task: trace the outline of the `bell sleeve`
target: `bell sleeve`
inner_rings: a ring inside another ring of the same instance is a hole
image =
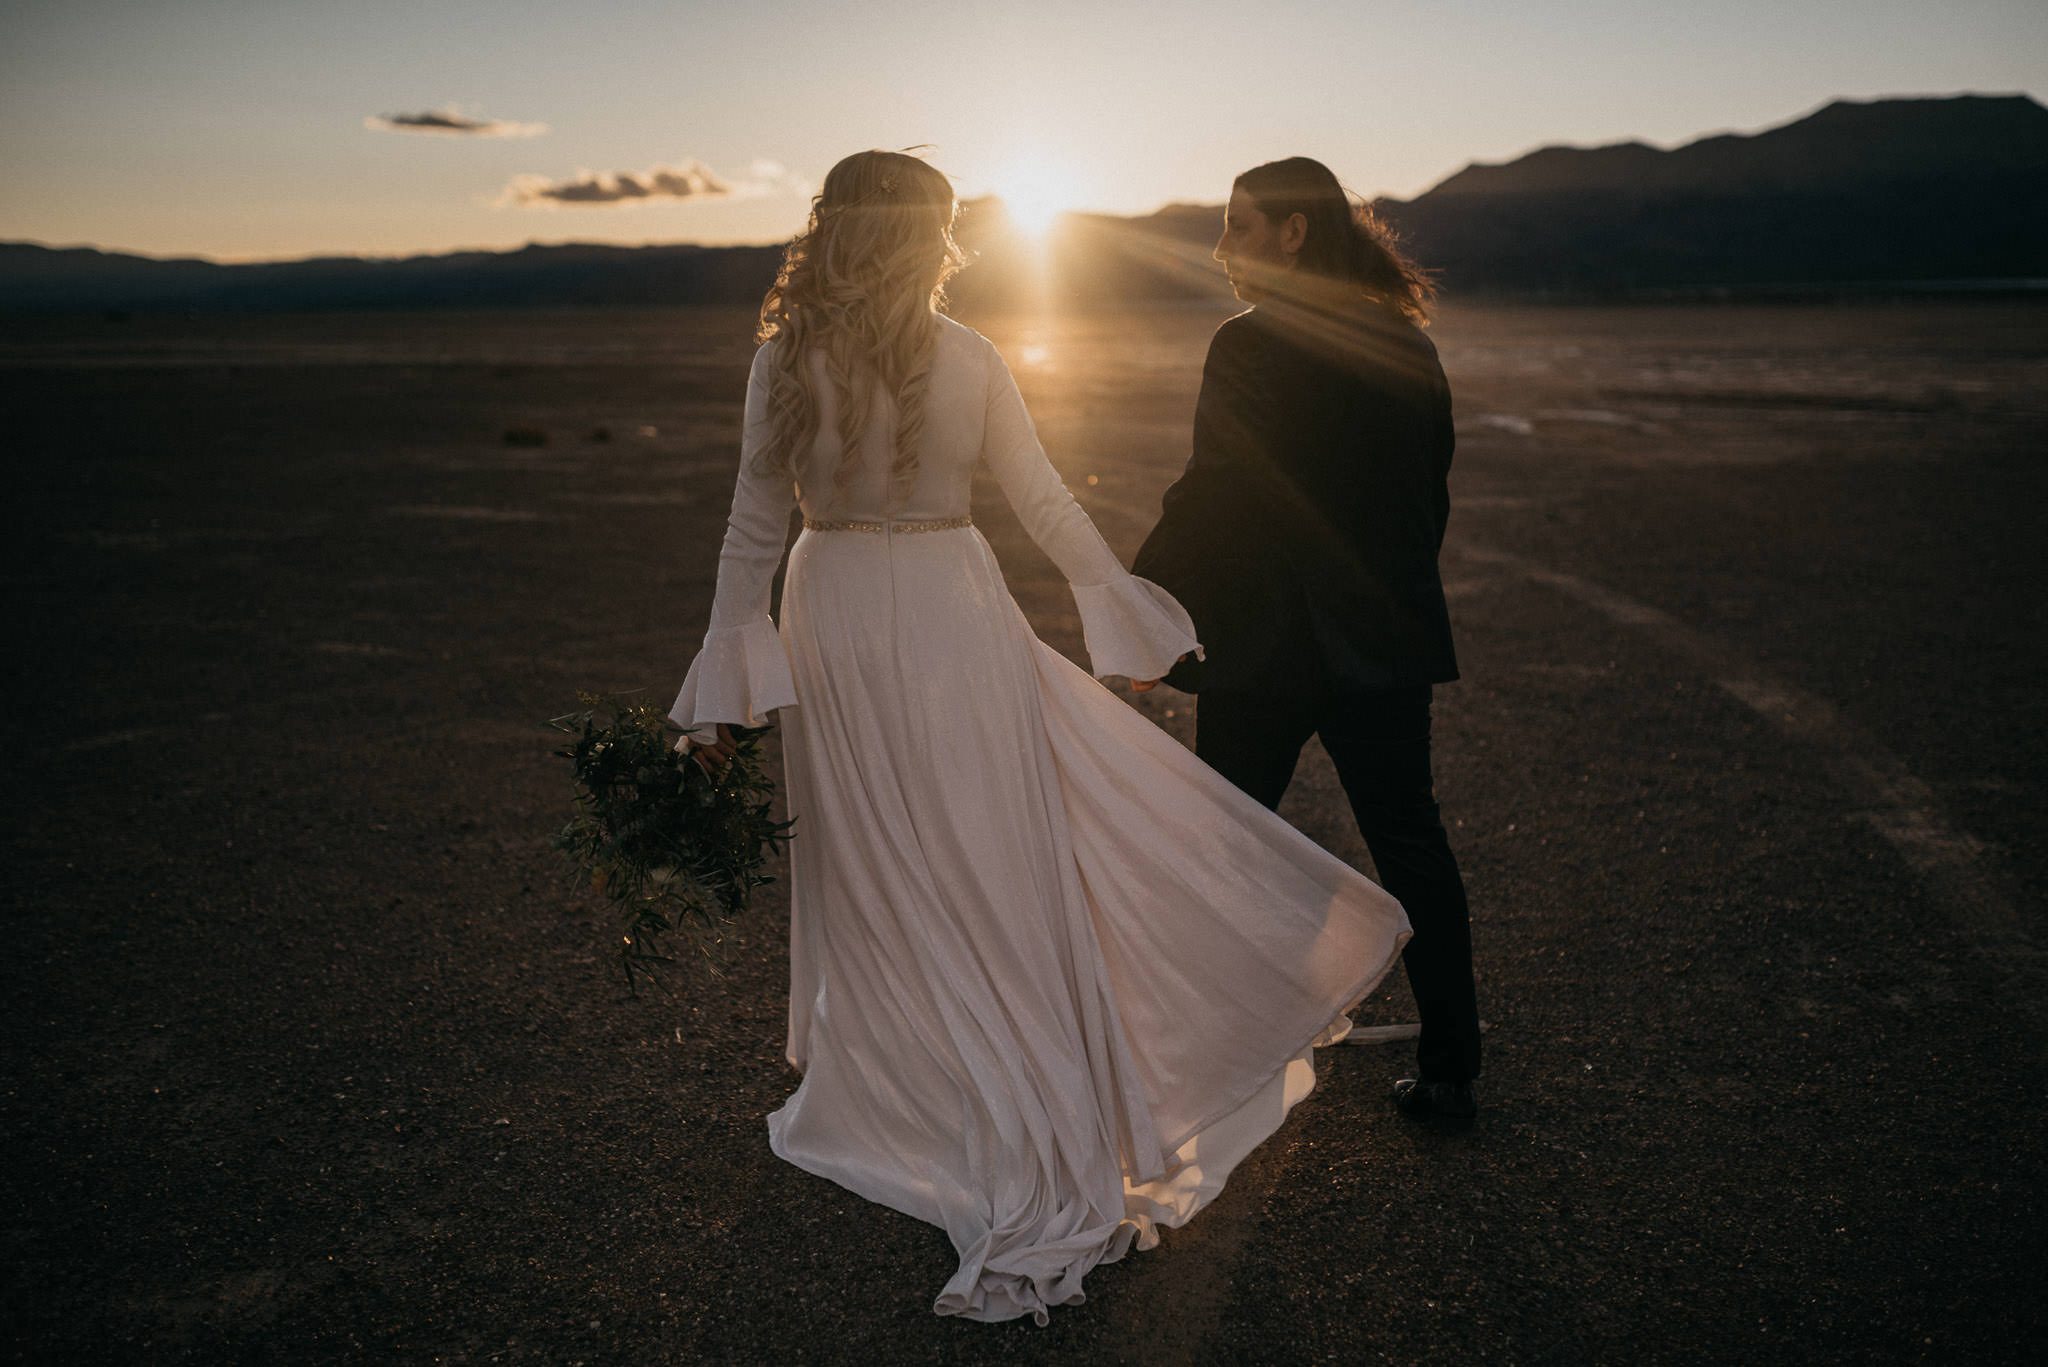
[[[787,655],[769,611],[772,582],[784,549],[790,509],[796,499],[794,481],[788,474],[764,474],[756,469],[756,458],[768,435],[767,397],[773,341],[758,350],[749,376],[738,473],[727,530],[722,543],[710,624],[669,717],[696,741],[715,738],[715,725],[760,726],[775,709],[798,702]]]
[[[986,408],[982,456],[1026,530],[1068,580],[1078,608],[1093,674],[1159,679],[1185,654],[1203,655],[1190,615],[1168,591],[1125,570],[1064,484],[1043,449],[1015,381],[994,347],[985,341],[987,366]]]

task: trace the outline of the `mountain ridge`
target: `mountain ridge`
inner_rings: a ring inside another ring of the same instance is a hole
[[[1820,176],[1829,181],[1876,176],[1905,177],[1940,169],[1965,172],[2048,171],[2048,109],[2023,94],[1891,98],[1873,101],[1834,100],[1799,118],[1752,134],[1727,132],[1706,135],[1666,151],[1636,140],[1588,147],[1546,144],[1505,163],[1470,163],[1418,197],[1628,188],[1669,188],[1743,190],[1800,188]],[[1625,181],[1615,174],[1625,167],[1632,179]],[[1959,151],[1975,154],[1958,162]]]

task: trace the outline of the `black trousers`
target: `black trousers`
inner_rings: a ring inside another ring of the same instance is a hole
[[[1480,1070],[1480,1040],[1466,892],[1434,799],[1430,755],[1430,686],[1357,692],[1318,686],[1296,691],[1203,691],[1198,698],[1196,755],[1268,808],[1277,808],[1309,736],[1319,736],[1334,764],[1385,890],[1402,903],[1414,928],[1403,959],[1420,1015],[1419,1076],[1426,1081],[1465,1081]]]

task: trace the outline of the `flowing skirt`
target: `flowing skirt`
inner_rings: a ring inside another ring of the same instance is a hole
[[[781,711],[792,841],[792,970],[788,1054],[804,1081],[768,1124],[775,1153],[858,1194],[946,1229],[961,1257],[937,1312],[998,1321],[1081,1300],[1083,1274],[1189,1219],[1314,1084],[1309,1052],[1392,965],[1409,931],[1399,903],[1230,784],[1034,635],[975,528],[918,534],[805,531],[789,557],[781,629],[799,704]]]

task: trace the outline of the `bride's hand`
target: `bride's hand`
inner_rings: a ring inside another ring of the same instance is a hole
[[[716,740],[709,742],[698,742],[686,734],[679,743],[707,774],[715,774],[729,762],[735,753],[737,744],[728,726],[720,722],[716,727]]]

